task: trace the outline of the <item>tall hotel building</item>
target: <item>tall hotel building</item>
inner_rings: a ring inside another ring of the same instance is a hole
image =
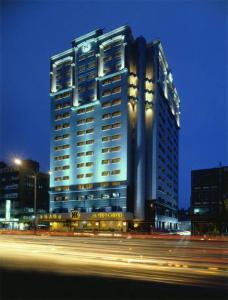
[[[126,230],[133,228],[145,230],[168,230],[177,228],[178,188],[178,165],[179,99],[160,41],[146,42],[143,37],[133,38],[130,27],[124,26],[107,33],[100,29],[93,31],[74,40],[70,49],[51,57],[51,122],[52,126],[51,147],[50,214],[45,217],[49,220],[56,218],[59,222],[52,222],[56,227],[70,226],[75,229]]]

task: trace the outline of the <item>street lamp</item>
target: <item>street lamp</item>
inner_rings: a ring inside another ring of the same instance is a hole
[[[36,234],[37,224],[37,219],[36,215],[37,209],[37,172],[36,172],[32,170],[28,170],[33,174],[34,180],[34,200],[33,198],[34,202],[34,217],[35,215],[34,222],[34,228]],[[19,166],[23,165],[23,163],[21,159],[17,158],[15,158],[14,161],[15,164]]]

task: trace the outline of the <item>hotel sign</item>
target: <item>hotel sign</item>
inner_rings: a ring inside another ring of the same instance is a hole
[[[57,220],[55,221],[60,220],[62,219],[62,215],[60,214],[43,214],[45,215],[40,215],[37,217],[41,220],[48,221],[53,220]]]
[[[98,220],[107,219],[116,219],[118,220],[123,218],[123,213],[121,212],[108,212],[110,213],[104,212],[99,212],[97,213],[92,213],[90,217],[92,219],[100,219]]]
[[[71,218],[74,219],[79,219],[80,218],[80,214],[79,211],[72,211],[71,214]]]

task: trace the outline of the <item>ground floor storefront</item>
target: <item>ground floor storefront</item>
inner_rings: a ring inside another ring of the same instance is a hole
[[[73,211],[70,213],[52,213],[40,215],[37,216],[38,226],[49,226],[50,231],[87,231],[85,230],[94,231],[113,231],[126,232],[128,231],[129,223],[131,223],[133,219],[133,214],[126,212],[102,212],[86,213],[82,213],[77,211]]]

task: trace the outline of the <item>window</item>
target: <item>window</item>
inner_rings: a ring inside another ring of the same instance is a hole
[[[81,157],[85,155],[85,152],[80,152],[76,154],[78,155],[76,156]]]
[[[77,146],[82,146],[86,143],[83,141],[79,141],[81,142],[77,142]]]
[[[56,125],[55,128],[55,130],[59,130],[63,128],[62,127],[61,125]]]
[[[114,175],[120,174],[120,170],[112,170],[111,174]]]
[[[88,81],[89,80],[94,79],[96,77],[96,73],[95,72],[93,72],[91,73],[87,76]]]
[[[112,94],[119,93],[121,92],[121,87],[119,86],[120,87],[116,87],[112,89]]]
[[[104,136],[106,137],[102,137],[102,142],[105,142],[110,140],[110,137],[108,136]]]
[[[112,124],[112,128],[120,128],[121,127],[121,123],[120,122]]]
[[[88,140],[87,139],[86,144],[93,144],[94,142],[94,140]]]
[[[85,130],[80,130],[82,131],[77,131],[77,135],[80,136],[84,134],[85,132]]]
[[[69,180],[69,176],[63,176],[63,180]]]
[[[96,63],[94,62],[92,62],[88,64],[88,69],[94,68],[96,65]]]
[[[61,167],[63,168],[61,169],[65,170],[70,168],[70,166],[68,165],[66,165]]]
[[[69,128],[70,127],[70,123],[64,123],[62,127],[65,129],[65,128]]]
[[[80,73],[84,71],[85,71],[85,65],[81,65],[80,67],[79,65],[78,72]]]
[[[77,166],[77,168],[80,168],[84,166],[84,163],[78,163]]]
[[[105,119],[107,119],[111,118],[111,113],[106,113],[108,114],[104,114],[102,117],[103,121]]]
[[[112,56],[110,55],[106,56],[103,58],[104,63],[105,62],[107,62],[112,60]]]
[[[94,106],[90,106],[86,108],[86,112],[90,112],[94,111]]]
[[[109,44],[107,45],[105,45],[103,49],[104,49],[104,52],[110,49],[111,49],[111,45]]]
[[[91,128],[86,130],[86,134],[90,134],[94,132],[94,130],[95,129]]]
[[[79,109],[77,112],[77,114],[81,114],[85,113],[85,109]]]
[[[70,117],[70,113],[68,112],[64,113],[63,114],[63,118],[67,118]]]
[[[103,90],[102,95],[103,97],[108,96],[112,95],[111,94],[111,90],[109,89],[104,91]]]
[[[104,176],[109,176],[110,172],[111,171],[103,171],[101,175]]]
[[[121,104],[121,99],[114,99],[112,102],[112,106],[119,105]]]
[[[86,78],[83,76],[82,76],[78,78],[78,81],[81,82],[85,81]]]
[[[82,120],[77,120],[77,124],[80,125],[85,123],[87,121],[84,119],[80,119]]]
[[[99,184],[101,185],[99,186],[104,187],[108,187],[109,186],[109,182],[104,182]]]
[[[109,199],[110,197],[110,195],[106,193],[107,194],[102,194],[101,197],[103,199]]]
[[[111,152],[115,152],[120,150],[120,146],[115,146],[117,147],[112,147],[111,150]]]
[[[77,177],[79,179],[84,177],[84,174],[78,174]]]
[[[86,118],[86,123],[89,123],[94,122],[94,118],[92,117],[88,117],[90,118]]]
[[[110,138],[113,140],[117,140],[121,138],[121,135],[119,134],[115,134],[117,135],[114,135]]]
[[[112,182],[112,186],[120,186],[120,182]]]
[[[86,167],[92,167],[94,164],[94,162],[86,162]]]
[[[61,177],[55,177],[55,179],[53,180],[57,181],[61,181]]]
[[[55,196],[54,199],[54,201],[62,201],[62,197],[60,196]]]
[[[79,93],[82,93],[86,91],[86,88],[83,86],[78,88]]]
[[[88,173],[87,172],[86,177],[93,177],[93,173]]]
[[[111,103],[109,102],[103,102],[102,105],[103,108],[106,108],[111,106]]]
[[[103,127],[102,125],[102,130],[108,130],[112,128],[112,126],[110,125],[104,125]]]
[[[87,151],[86,154],[86,156],[90,156],[94,155],[94,151]]]
[[[112,82],[115,82],[121,80],[121,75],[117,75],[112,78]]]
[[[65,134],[62,136],[64,140],[65,139],[66,139],[70,137],[70,134]]]
[[[104,85],[112,83],[112,80],[109,78],[102,81],[103,86]]]
[[[102,164],[109,164],[109,159],[104,159],[106,160],[102,160]]]
[[[115,158],[110,161],[113,163],[117,163],[121,161],[121,159],[119,158]]]
[[[112,113],[112,117],[116,117],[121,116],[121,112],[120,111],[116,111]]]
[[[109,148],[103,148],[102,151],[102,153],[108,153],[109,152]]]

